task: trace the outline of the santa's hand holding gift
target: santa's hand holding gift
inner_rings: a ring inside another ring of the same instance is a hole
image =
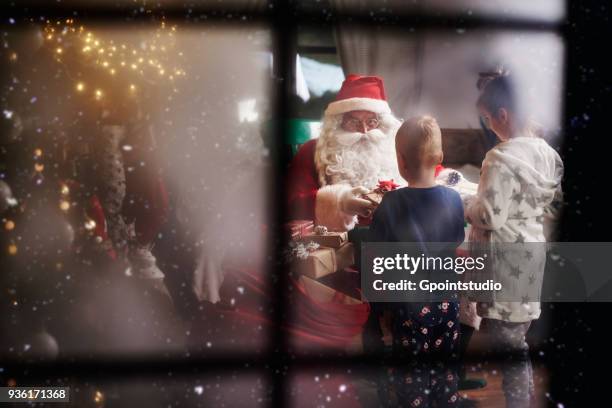
[[[291,219],[311,219],[318,225],[324,225],[331,231],[344,231],[353,229],[359,221],[359,216],[368,217],[377,205],[363,196],[377,188],[380,181],[392,180],[398,183],[405,183],[398,172],[395,150],[395,134],[401,123],[393,114],[386,99],[383,80],[375,76],[363,76],[351,74],[347,76],[334,102],[330,103],[325,112],[322,122],[320,137],[309,141],[302,146],[291,163],[289,177],[289,215]],[[440,184],[462,189],[472,190],[459,172],[439,166],[436,170],[436,179]]]

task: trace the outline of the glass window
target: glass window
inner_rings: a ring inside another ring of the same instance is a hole
[[[3,314],[3,344],[1,355],[15,358],[60,353],[64,356],[173,353],[220,353],[262,349],[266,343],[264,298],[259,294],[266,289],[264,266],[267,250],[269,155],[264,140],[265,123],[270,117],[270,68],[263,55],[270,52],[270,31],[262,27],[189,27],[163,21],[145,28],[85,24],[71,19],[16,27],[5,33],[3,52],[10,62],[2,73],[3,126],[10,131],[2,138],[2,178],[11,188],[15,203],[4,215],[11,225],[4,229],[2,291],[10,296]]]

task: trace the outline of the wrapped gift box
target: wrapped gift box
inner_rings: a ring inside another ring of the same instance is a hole
[[[322,234],[318,233],[314,233],[303,237],[300,240],[306,243],[309,242],[314,242],[318,244],[323,247],[335,248],[339,248],[343,245],[348,242],[348,232],[327,232]]]
[[[347,304],[351,305],[364,303],[360,300],[342,293],[319,282],[313,279],[303,275],[299,280],[306,293],[313,299],[324,304],[330,302]]]
[[[362,196],[364,198],[376,205],[380,204],[383,198],[385,193],[377,191],[373,191]]]
[[[314,222],[311,220],[293,220],[285,223],[285,229],[288,234],[290,239],[299,239],[305,236],[313,233],[314,229]]]
[[[364,198],[376,205],[380,204],[384,196],[387,192],[392,191],[398,188],[400,186],[393,181],[395,180],[391,180],[381,181],[379,180],[378,184],[376,188],[370,192],[362,196]]]
[[[305,259],[296,259],[294,263],[294,270],[301,274],[314,279],[318,279],[354,264],[354,246],[350,243],[346,243],[338,248],[321,247],[309,253]]]

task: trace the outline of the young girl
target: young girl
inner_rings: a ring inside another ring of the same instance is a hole
[[[505,287],[513,288],[516,294],[512,299],[494,300],[486,304],[479,304],[478,312],[483,318],[481,329],[490,336],[491,346],[507,360],[502,364],[503,388],[508,407],[528,407],[533,390],[533,379],[525,336],[531,322],[540,316],[540,303],[536,301],[542,281],[546,256],[544,245],[531,243],[545,242],[545,220],[555,217],[561,201],[561,183],[563,164],[558,154],[541,138],[537,136],[518,106],[516,93],[510,77],[506,73],[490,77],[482,88],[477,106],[484,121],[500,140],[499,144],[488,152],[483,162],[477,194],[464,200],[466,220],[473,226],[470,241],[495,246],[497,250],[491,251],[489,262],[492,271]],[[537,295],[519,297],[518,293],[525,288]]]

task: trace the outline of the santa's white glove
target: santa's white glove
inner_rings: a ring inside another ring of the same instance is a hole
[[[350,215],[360,215],[364,217],[369,217],[375,208],[374,204],[366,199],[360,198],[360,196],[369,192],[366,188],[359,186],[346,191],[341,194],[338,199],[340,210]]]

